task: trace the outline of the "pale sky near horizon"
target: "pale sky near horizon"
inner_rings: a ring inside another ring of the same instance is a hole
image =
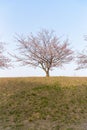
[[[55,33],[59,36],[63,36],[64,38],[68,37],[71,44],[72,49],[77,51],[81,51],[87,44],[86,40],[84,42],[84,37],[87,33],[87,0],[0,0],[0,41],[4,41],[4,42],[8,43],[7,48],[9,50],[14,51],[15,45],[16,45],[14,37],[15,33],[27,35],[31,32],[33,33],[37,33],[40,29],[45,28],[49,30],[55,30]],[[34,76],[45,76],[45,74],[43,70],[39,69],[40,68],[35,69],[31,67],[18,67],[18,63],[15,68],[7,69],[3,69],[5,70],[0,69],[0,77],[15,77]],[[65,67],[61,69],[57,68],[50,72],[51,76],[87,76],[87,69],[75,71],[76,70],[74,70],[76,66],[73,62],[63,66]]]

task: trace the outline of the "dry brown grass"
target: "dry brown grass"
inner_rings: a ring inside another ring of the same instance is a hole
[[[74,130],[78,128],[85,128],[85,126],[81,126],[80,124],[85,124],[87,120],[87,78],[83,77],[60,77],[40,78],[33,77],[29,78],[1,78],[0,81],[0,130]]]

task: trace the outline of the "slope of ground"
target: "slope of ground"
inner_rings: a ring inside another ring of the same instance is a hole
[[[49,78],[1,78],[0,81],[0,130],[87,130],[87,78],[75,77],[51,77]]]

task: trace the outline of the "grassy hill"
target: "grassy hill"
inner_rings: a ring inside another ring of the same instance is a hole
[[[0,130],[87,130],[87,78],[83,77],[58,77],[42,78],[38,78],[34,77],[36,78],[1,78],[0,81]]]

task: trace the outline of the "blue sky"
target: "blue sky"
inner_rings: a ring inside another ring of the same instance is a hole
[[[85,0],[0,0],[0,40],[8,43],[7,49],[12,51],[15,47],[15,38],[14,40],[15,33],[27,35],[31,32],[36,33],[41,29],[44,28],[51,30],[51,29],[55,30],[55,32],[58,36],[62,36],[65,38],[69,38],[71,45],[72,48],[77,51],[81,50],[85,47],[87,43],[84,39],[84,35],[86,35],[87,33],[87,1]],[[6,77],[25,76],[44,76],[45,74],[42,70],[38,69],[34,69],[31,67],[18,67],[18,63],[16,68],[0,70],[0,76],[2,77]],[[69,63],[71,64],[66,65],[65,64],[63,69],[58,68],[54,69],[51,73],[52,76],[56,75],[61,76],[86,76],[87,74],[87,70],[82,70],[76,71],[74,70],[76,65],[73,63]]]

